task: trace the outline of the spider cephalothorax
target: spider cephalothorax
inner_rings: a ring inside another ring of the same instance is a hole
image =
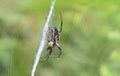
[[[49,26],[50,34],[51,32],[51,37],[48,37],[48,41],[47,50],[49,51],[48,55],[45,56],[47,61],[50,56],[52,52],[52,49],[56,47],[59,49],[59,53],[58,57],[60,57],[62,53],[62,50],[59,44],[58,45],[59,38],[60,40],[60,36],[62,29],[62,23],[63,25],[62,17],[60,15],[61,19],[61,22],[60,29],[59,31],[56,27],[50,28]]]

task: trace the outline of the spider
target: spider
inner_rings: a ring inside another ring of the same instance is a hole
[[[51,28],[49,26],[50,34],[51,32],[51,37],[48,36],[48,40],[47,51],[49,51],[49,52],[45,57],[47,61],[50,56],[52,52],[52,49],[56,47],[58,48],[59,52],[58,58],[59,57],[60,57],[62,53],[62,49],[58,43],[59,39],[60,39],[60,35],[62,31],[62,24],[63,26],[62,16],[60,14],[61,21],[60,30],[58,31],[59,30],[55,27]]]

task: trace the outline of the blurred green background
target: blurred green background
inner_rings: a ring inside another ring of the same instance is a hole
[[[62,47],[63,51],[61,58],[56,58],[52,57],[57,55],[55,54],[58,54],[58,50],[55,48],[52,54],[52,56],[48,61],[44,61],[40,60],[36,71],[35,76],[120,76],[120,21],[120,1],[118,0],[64,0],[56,0],[54,15],[50,24],[52,26],[60,27],[60,20],[59,13],[62,12],[63,22],[63,29],[59,43]],[[40,41],[41,41],[41,37],[43,25],[45,24],[46,18],[48,14],[51,3],[51,0],[0,0],[0,76],[30,76],[36,53],[37,53]],[[42,53],[42,57],[46,55],[47,53],[46,48],[47,42]]]

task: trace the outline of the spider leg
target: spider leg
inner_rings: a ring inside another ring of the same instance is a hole
[[[58,42],[60,38],[60,34],[58,33],[57,38]]]
[[[59,44],[56,42],[56,45],[59,50],[59,54],[58,57],[60,57],[62,53],[62,50]]]
[[[52,52],[52,47],[48,47],[47,50],[49,50],[49,51],[48,55],[45,56],[46,60],[48,60]]]
[[[60,34],[62,31],[62,24],[63,26],[62,14],[60,13],[61,24],[60,27]]]
[[[51,47],[47,47],[47,52],[50,48]],[[48,57],[48,54],[44,57],[44,58]]]

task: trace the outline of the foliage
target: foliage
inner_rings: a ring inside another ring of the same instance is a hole
[[[59,13],[62,12],[63,22],[63,29],[59,43],[63,49],[63,53],[61,58],[52,58],[52,57],[47,61],[40,61],[38,67],[37,66],[36,76],[119,76],[120,74],[120,47],[119,49],[120,41],[120,12],[119,14],[120,10],[119,11],[120,6],[120,2],[119,0],[113,1],[115,0],[92,0],[94,1],[88,0],[66,0],[64,1],[60,0],[56,0],[56,2],[53,19],[52,20],[50,24],[59,28],[60,22],[60,20]],[[33,64],[34,59],[37,52],[38,48],[41,38],[42,29],[49,11],[51,0],[16,0],[1,0],[0,3],[0,76],[30,76],[31,71]],[[46,45],[42,54],[42,58],[47,53],[46,49]],[[53,53],[52,56],[56,56],[57,52],[59,51],[55,48]]]

